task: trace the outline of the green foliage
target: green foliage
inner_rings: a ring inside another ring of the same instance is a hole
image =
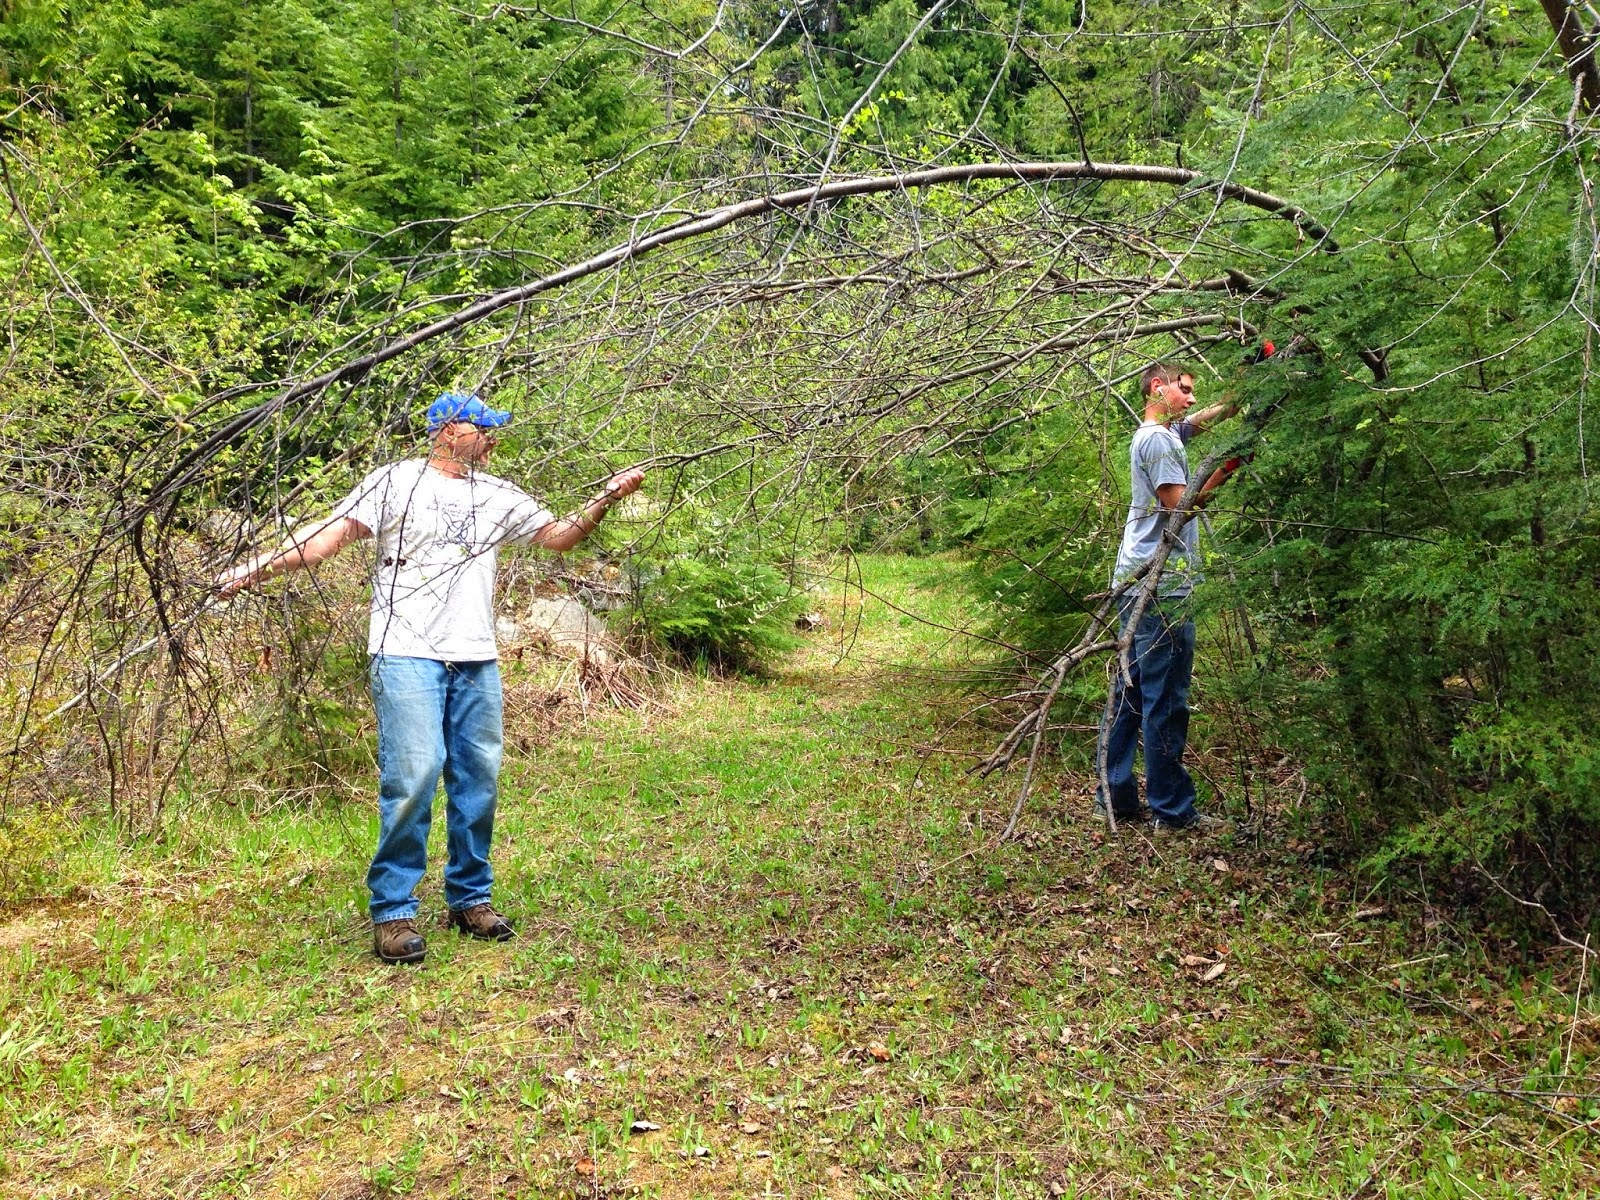
[[[0,819],[0,904],[20,902],[47,894],[54,882],[61,860],[77,839],[78,830],[75,822],[59,808],[28,807],[12,806]]]
[[[1108,541],[1119,533],[1125,511],[1126,463],[1120,479],[1106,478],[1093,441],[1073,417],[1057,414],[1042,421],[1031,436],[997,439],[963,477],[950,479],[952,534],[970,550],[974,591],[985,598],[993,633],[1031,654],[1053,655],[1077,640],[1097,602],[1089,598],[1109,586]]]
[[[751,545],[720,544],[671,559],[652,579],[649,565],[643,566],[643,577],[648,581],[639,596],[637,612],[646,635],[677,652],[686,661],[718,669],[744,670],[799,644],[792,624],[805,598],[778,562]]]
[[[270,791],[294,791],[304,796],[315,793],[342,795],[350,780],[361,778],[372,765],[364,718],[368,702],[363,690],[364,672],[359,669],[353,649],[345,647],[332,664],[317,660],[277,665],[269,678],[270,687],[257,696],[252,710],[246,717],[249,732],[242,740],[230,768],[238,776],[265,785]],[[291,646],[290,656],[305,651]]]

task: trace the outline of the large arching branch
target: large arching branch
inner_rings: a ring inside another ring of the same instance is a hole
[[[295,401],[318,394],[336,383],[358,381],[377,367],[401,357],[435,339],[459,331],[508,308],[641,257],[657,249],[717,231],[735,223],[781,211],[805,210],[828,201],[986,180],[1039,184],[1077,180],[1140,182],[1212,192],[1283,218],[1330,253],[1339,250],[1328,229],[1296,204],[1267,192],[1184,168],[1142,164],[1075,162],[991,162],[948,166],[898,174],[848,178],[749,199],[690,216],[638,236],[537,280],[498,292],[317,375],[291,384],[268,400],[234,415],[190,449],[151,487],[144,500],[128,517],[129,528],[142,522],[165,499],[194,481],[215,455]],[[635,218],[636,226],[647,225],[653,213]]]

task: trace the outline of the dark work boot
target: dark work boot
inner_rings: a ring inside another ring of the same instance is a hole
[[[505,941],[516,936],[510,920],[495,911],[489,903],[484,902],[459,910],[452,909],[449,914],[449,925],[459,931],[482,940]]]
[[[425,940],[419,933],[413,918],[402,918],[374,924],[374,954],[385,962],[394,964],[422,962],[425,956]]]

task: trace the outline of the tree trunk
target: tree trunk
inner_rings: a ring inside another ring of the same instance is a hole
[[[1555,32],[1558,45],[1567,65],[1569,76],[1578,86],[1583,108],[1591,113],[1600,107],[1600,73],[1596,67],[1594,56],[1595,47],[1593,35],[1583,29],[1570,0],[1541,0],[1541,5]]]

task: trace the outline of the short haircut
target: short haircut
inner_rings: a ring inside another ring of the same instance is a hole
[[[1155,361],[1146,367],[1140,375],[1140,399],[1148,399],[1152,385],[1157,381],[1171,382],[1185,374],[1193,376],[1193,371],[1181,364],[1168,361]]]

